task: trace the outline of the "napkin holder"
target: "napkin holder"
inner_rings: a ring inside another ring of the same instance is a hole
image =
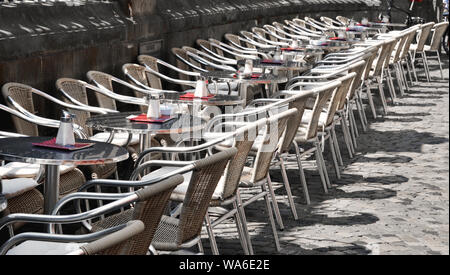
[[[63,110],[62,112],[63,112],[60,120],[60,124],[57,135],[55,143],[58,145],[63,146],[74,146],[75,144],[75,140],[73,128],[73,118],[76,116],[68,112]]]

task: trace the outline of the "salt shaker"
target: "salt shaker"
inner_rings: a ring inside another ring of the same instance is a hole
[[[245,61],[245,65],[244,69],[243,74],[252,74],[253,70],[253,60],[249,59]]]
[[[73,118],[76,116],[72,114],[64,110],[63,109],[62,114],[60,121],[60,124],[55,143],[58,145],[65,146],[71,146],[75,145],[75,140],[73,128]]]
[[[209,96],[208,95],[208,90],[206,85],[206,81],[202,80],[197,80],[195,92],[194,96],[198,98],[205,97]]]
[[[150,118],[157,119],[161,117],[160,102],[159,97],[154,95],[149,95],[148,98],[148,103],[147,118]]]

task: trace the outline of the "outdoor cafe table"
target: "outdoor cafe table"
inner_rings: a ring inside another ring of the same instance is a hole
[[[58,200],[59,194],[60,165],[95,165],[115,163],[128,159],[128,151],[124,148],[107,143],[91,141],[92,140],[76,140],[77,142],[86,143],[94,143],[94,145],[84,149],[73,151],[68,151],[57,149],[40,147],[32,145],[32,143],[40,143],[52,139],[48,137],[16,137],[14,138],[8,138],[0,139],[0,159],[7,161],[22,162],[26,163],[43,165],[45,169],[44,194],[44,214],[50,214]]]
[[[285,77],[272,74],[261,74],[257,77],[241,77],[241,75],[237,75],[236,72],[214,71],[209,72],[201,72],[200,75],[203,79],[208,80],[212,82],[216,81],[217,82],[235,82],[240,84],[240,89],[239,93],[243,102],[243,106],[246,102],[246,93],[243,92],[248,85],[262,84],[266,84],[274,88],[278,83],[283,83],[287,82],[287,78]]]
[[[110,132],[122,132],[139,135],[140,139],[140,150],[141,152],[150,147],[151,144],[149,139],[150,135],[160,135],[181,134],[200,131],[206,126],[206,121],[198,117],[185,114],[179,114],[169,121],[162,123],[132,122],[127,117],[139,115],[142,113],[140,112],[124,112],[122,113],[114,113],[102,115],[97,115],[90,118],[86,121],[86,126],[96,130]]]

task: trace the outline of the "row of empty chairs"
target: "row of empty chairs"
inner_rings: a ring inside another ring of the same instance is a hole
[[[416,65],[421,60],[425,78],[431,82],[427,52],[436,53],[442,73],[437,41],[449,23],[415,25],[404,30],[375,34],[371,39],[362,39],[347,49],[328,53],[321,57],[305,53],[302,60],[313,59],[314,67],[302,74],[284,74],[287,80],[273,89],[267,85],[232,83],[207,83],[210,93],[236,95],[246,99],[242,111],[209,117],[200,140],[173,140],[167,135],[151,136],[151,147],[142,147],[137,135],[121,132],[95,132],[86,125],[86,120],[94,115],[120,113],[119,106],[124,105],[146,113],[148,106],[148,93],[158,93],[167,97],[195,90],[202,73],[216,71],[240,73],[240,60],[273,59],[273,48],[289,47],[294,43],[307,44],[311,41],[336,36],[353,22],[345,17],[315,19],[307,17],[278,22],[235,34],[225,34],[223,42],[212,38],[198,39],[196,48],[186,46],[170,50],[177,60],[175,65],[151,56],[142,55],[137,57],[138,64],[123,64],[124,79],[99,71],[91,71],[86,74],[87,81],[63,77],[56,81],[57,97],[29,86],[17,83],[6,83],[1,90],[8,105],[0,105],[0,109],[12,116],[16,133],[0,131],[1,137],[40,136],[40,127],[59,128],[59,120],[40,116],[35,108],[36,97],[59,110],[65,109],[76,115],[74,131],[78,138],[111,143],[128,148],[130,155],[127,178],[120,178],[120,165],[93,165],[86,167],[61,167],[60,200],[50,215],[43,215],[43,196],[38,189],[45,175],[38,165],[10,162],[0,167],[3,190],[8,200],[8,208],[0,220],[0,229],[7,228],[10,237],[0,249],[0,254],[153,254],[192,250],[197,245],[199,253],[204,253],[201,236],[203,227],[208,236],[212,254],[221,253],[216,239],[218,225],[232,219],[236,226],[240,243],[245,254],[256,254],[248,227],[245,208],[259,200],[264,200],[264,213],[273,235],[275,251],[282,250],[277,230],[285,228],[279,206],[288,205],[293,219],[300,219],[290,184],[300,184],[306,204],[312,204],[304,167],[307,159],[313,158],[323,191],[327,194],[334,184],[327,167],[332,166],[337,179],[345,167],[341,147],[351,159],[356,155],[360,132],[369,128],[366,106],[374,119],[389,112],[389,103],[393,103],[419,81]],[[276,196],[269,169],[280,167],[285,197]],[[46,224],[46,233],[26,232],[15,234],[27,223]],[[290,182],[286,166],[293,158],[298,169],[298,182]],[[274,74],[275,70],[255,68],[255,72]],[[64,234],[75,231],[70,224],[78,224],[80,234]],[[425,45],[432,29],[431,45]],[[344,141],[344,147],[338,142],[340,132]],[[324,151],[329,151],[331,159],[325,159]],[[75,213],[61,215],[65,210]]]

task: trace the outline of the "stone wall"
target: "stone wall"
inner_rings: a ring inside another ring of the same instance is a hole
[[[194,46],[195,39],[213,37],[220,40],[225,33],[235,33],[241,30],[283,19],[308,15],[315,16],[319,14],[334,17],[338,14],[353,17],[372,17],[376,8],[368,7],[363,0],[330,0],[326,1],[312,0],[135,0],[118,0],[109,2],[91,1],[78,6],[68,6],[64,3],[57,2],[50,6],[35,4],[0,5],[0,85],[9,82],[18,82],[27,84],[59,97],[54,86],[57,78],[64,77],[85,79],[85,73],[90,70],[100,70],[122,77],[121,70],[122,63],[135,62],[137,55],[141,53],[151,54],[173,62],[173,58],[169,52],[170,48],[186,45]],[[42,101],[37,103],[38,114],[48,117],[59,117],[54,109],[46,107]],[[0,129],[11,130],[12,126],[8,115],[1,112],[2,122]],[[5,104],[2,97],[0,103]]]

